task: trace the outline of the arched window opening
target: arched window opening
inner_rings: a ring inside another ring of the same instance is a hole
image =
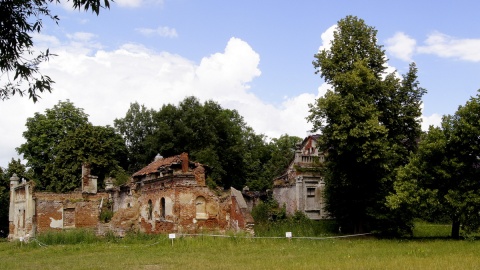
[[[160,211],[161,217],[163,220],[165,217],[165,198],[162,197],[160,201],[160,209],[161,207]]]
[[[206,201],[204,197],[202,196],[198,196],[195,201],[196,209],[196,219],[207,219],[208,217],[207,213],[206,212]]]
[[[152,202],[150,199],[148,202],[148,220],[152,220],[152,216],[153,208]]]

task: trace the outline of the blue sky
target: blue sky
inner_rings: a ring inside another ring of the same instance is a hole
[[[320,47],[328,44],[337,21],[348,15],[355,15],[378,30],[378,43],[383,45],[389,60],[388,65],[403,75],[411,61],[417,63],[420,84],[429,91],[424,97],[423,125],[438,124],[442,115],[453,113],[480,89],[480,3],[473,1],[289,1],[151,0],[117,0],[109,10],[102,10],[98,18],[94,14],[70,10],[71,2],[50,7],[61,18],[58,26],[45,19],[43,32],[34,36],[35,46],[40,49],[46,48],[58,55],[42,66],[41,71],[56,80],[54,93],[44,94],[37,104],[25,98],[15,97],[0,104],[1,121],[0,166],[5,168],[12,157],[17,158],[15,150],[24,141],[21,135],[27,118],[67,98],[90,115],[90,121],[96,125],[113,125],[113,120],[124,116],[131,102],[137,102],[158,110],[165,103],[176,103],[193,94],[202,101],[213,99],[226,108],[236,109],[257,132],[272,137],[288,134],[304,137],[312,126],[304,120],[308,113],[308,105],[325,92],[328,87],[315,72],[312,64],[313,56]]]

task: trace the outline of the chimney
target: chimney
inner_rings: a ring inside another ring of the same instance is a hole
[[[82,166],[82,193],[87,193],[96,194],[97,192],[97,178],[99,177],[91,175],[91,165],[88,163],[83,163]]]
[[[91,173],[91,168],[89,163],[83,163],[82,166],[82,186],[88,186],[89,182],[89,177]]]
[[[188,154],[184,152],[184,153],[181,154],[180,157],[182,164],[182,172],[184,173],[188,172],[189,165],[189,161]]]

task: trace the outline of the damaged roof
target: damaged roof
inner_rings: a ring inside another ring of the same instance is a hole
[[[165,167],[169,167],[172,165],[181,164],[182,162],[180,154],[175,156],[165,158],[161,158],[154,161],[145,167],[133,174],[133,177],[151,174],[157,172],[160,168]]]

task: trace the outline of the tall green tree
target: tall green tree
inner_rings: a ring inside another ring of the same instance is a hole
[[[151,161],[153,156],[157,154],[154,149],[148,146],[146,141],[147,137],[152,135],[156,128],[157,128],[153,118],[156,112],[152,109],[148,109],[143,105],[139,105],[137,102],[129,104],[131,105],[124,118],[116,119],[114,121],[114,125],[117,132],[123,136],[128,150],[128,171],[132,173],[140,169]]]
[[[124,168],[127,163],[127,149],[123,139],[112,127],[94,126],[90,124],[86,124],[69,133],[57,146],[55,159],[47,165],[45,175],[50,176],[50,182],[47,189],[58,192],[64,192],[72,190],[79,187],[82,168],[82,164],[87,163],[91,165],[91,173],[99,177],[98,185],[102,187],[104,178],[112,177],[115,178],[124,174]]]
[[[72,190],[80,186],[81,167],[82,163],[87,162],[91,164],[93,168],[92,173],[101,177],[111,175],[110,171],[121,172],[120,167],[124,166],[127,154],[125,144],[122,137],[115,133],[112,127],[94,127],[88,121],[88,115],[81,109],[76,107],[69,101],[63,102],[61,101],[51,109],[46,109],[45,114],[35,113],[34,117],[27,119],[26,125],[27,129],[22,135],[27,141],[17,148],[18,154],[23,154],[23,158],[27,161],[27,167],[32,168],[33,178],[36,182],[37,188],[57,192],[63,192]]]
[[[467,233],[478,230],[480,226],[480,184],[478,180],[480,176],[480,95],[470,99],[464,106],[460,106],[456,114],[443,117],[441,128],[430,127],[428,134],[424,135],[420,143],[418,152],[410,157],[409,163],[398,171],[398,180],[395,184],[395,192],[388,197],[388,205],[392,208],[415,217],[433,220],[444,220],[446,216],[452,223],[451,237],[456,238],[460,237],[460,228],[464,229]]]
[[[35,113],[33,117],[27,119],[26,126],[26,130],[22,135],[27,141],[17,148],[17,152],[22,155],[27,162],[27,166],[32,169],[34,178],[37,182],[37,187],[41,189],[48,189],[50,183],[53,179],[49,172],[45,172],[46,168],[52,164],[57,155],[57,147],[69,133],[73,132],[78,128],[89,123],[88,116],[82,109],[75,107],[73,103],[68,101],[61,101],[52,108],[46,109],[44,114],[39,113]]]
[[[362,233],[367,230],[386,230],[405,222],[396,218],[385,205],[385,197],[393,188],[393,173],[396,168],[405,162],[401,153],[415,150],[416,138],[421,132],[419,122],[421,98],[425,90],[418,86],[416,65],[411,65],[409,71],[402,81],[393,75],[385,73],[387,59],[381,45],[377,45],[376,30],[357,17],[349,16],[339,21],[329,50],[325,49],[315,55],[314,67],[324,80],[331,85],[332,89],[310,106],[310,115],[308,119],[313,125],[313,131],[320,130],[319,147],[326,155],[325,195],[326,201],[326,209],[344,229]]]
[[[2,0],[0,4],[0,71],[2,75],[0,77],[0,99],[4,100],[13,95],[18,94],[22,96],[26,93],[35,102],[38,100],[40,93],[47,91],[51,92],[54,81],[48,76],[40,74],[39,65],[43,62],[48,61],[52,55],[49,50],[37,52],[33,49],[34,45],[32,35],[34,33],[40,33],[43,27],[43,18],[49,19],[58,24],[59,20],[58,16],[53,14],[49,8],[49,4],[58,4],[61,0]],[[109,8],[110,4],[109,0],[72,0],[73,8],[79,10],[84,9],[85,11],[90,10],[98,15],[101,8]],[[26,91],[22,88],[26,86]]]
[[[207,101],[202,104],[194,97],[187,97],[181,102],[175,110],[170,106],[164,106],[159,112],[156,119],[160,126],[166,127],[170,127],[170,134],[163,130],[158,130],[159,134],[156,138],[169,138],[166,135],[173,135],[173,138],[165,143],[170,143],[171,149],[163,149],[162,155],[174,155],[185,151],[189,153],[193,159],[211,166],[211,178],[217,185],[225,187],[236,186],[234,187],[241,188],[245,182],[244,174],[245,170],[243,159],[245,150],[242,138],[246,125],[242,117],[234,110],[224,109],[217,103],[213,101]],[[164,142],[158,142],[158,148],[164,146]]]

